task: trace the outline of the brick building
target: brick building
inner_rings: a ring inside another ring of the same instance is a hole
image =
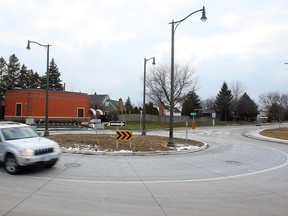
[[[24,120],[28,118],[32,118],[36,120],[45,119],[46,109],[46,90],[40,89],[21,89],[17,90],[10,90],[5,93],[5,116],[4,116],[6,120]],[[80,93],[61,91],[53,91],[49,90],[48,105],[48,115],[50,121],[60,121],[64,120],[75,121],[87,121],[89,117],[90,99],[87,93]]]

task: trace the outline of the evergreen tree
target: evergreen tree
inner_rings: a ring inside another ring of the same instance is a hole
[[[125,103],[125,105],[126,113],[129,114],[133,113],[133,107],[131,103],[131,102],[129,95]]]
[[[41,77],[38,73],[33,71],[34,70],[29,70],[27,71],[28,75],[28,76],[30,80],[29,82],[28,80],[28,88],[41,88]]]
[[[28,79],[31,79],[28,77],[28,73],[27,68],[24,64],[21,66],[19,78],[19,87],[23,88],[24,89],[29,88],[28,86],[28,82],[32,81]]]
[[[159,115],[159,112],[157,108],[155,107],[154,106],[152,102],[149,102],[149,104],[145,104],[145,108],[146,114]]]
[[[4,58],[2,56],[0,59],[0,80],[2,84],[2,80],[3,76],[7,74],[7,64]]]
[[[218,94],[215,101],[214,108],[220,117],[221,122],[222,121],[226,121],[231,120],[232,112],[232,101],[233,97],[231,92],[232,91],[228,89],[228,86],[225,80],[221,88],[221,89]]]
[[[21,87],[19,86],[20,78],[19,80],[20,74],[20,63],[18,59],[14,53],[13,55],[11,55],[9,59],[9,63],[7,69],[7,75],[6,73],[3,77],[3,81],[5,86],[7,90],[12,90],[16,88],[17,87]]]
[[[41,89],[46,89],[46,77],[47,77],[45,74],[44,76],[40,76],[39,79],[40,90]]]
[[[240,98],[238,102],[237,111],[238,117],[243,120],[249,120],[247,121],[253,120],[256,118],[258,111],[258,107],[254,101],[250,98],[246,92],[240,97]]]
[[[140,112],[139,108],[137,106],[133,108],[133,113],[135,114],[139,114]]]
[[[4,90],[5,85],[4,84],[4,79],[3,79],[6,74],[7,76],[7,70],[8,72],[7,65],[7,64],[4,58],[2,56],[0,59],[0,89]]]
[[[53,90],[62,91],[64,90],[64,88],[62,84],[61,85],[62,80],[60,78],[61,75],[56,64],[54,60],[54,58],[53,57],[50,63],[49,70],[49,89]]]
[[[4,117],[4,107],[2,105],[4,100],[3,95],[4,97],[4,89],[3,76],[6,75],[7,71],[7,66],[6,62],[2,56],[0,59],[0,119],[3,119]]]
[[[21,67],[20,71],[19,82],[19,87],[24,89],[31,88],[39,88],[41,87],[41,83],[40,76],[36,71],[34,74],[33,70],[28,70],[26,66],[23,64]]]
[[[190,116],[190,113],[195,112],[195,111],[200,109],[201,107],[201,102],[199,97],[196,93],[195,90],[193,90],[188,93],[184,102],[182,105],[182,110],[181,115],[184,116]]]

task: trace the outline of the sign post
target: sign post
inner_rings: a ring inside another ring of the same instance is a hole
[[[132,147],[132,142],[131,144],[132,136],[132,132],[128,131],[118,131],[117,129],[116,134],[116,140],[117,138],[116,145],[117,150],[118,148],[118,140],[130,140],[130,142],[129,147],[131,151]]]
[[[107,126],[116,127],[117,127],[116,134],[116,149],[118,150],[119,145],[118,140],[130,140],[132,139],[132,132],[126,131],[118,131],[119,126],[120,127],[124,127],[126,126],[126,122],[118,121],[110,121],[107,125]],[[131,148],[131,141],[130,142],[130,150]]]
[[[215,125],[216,113],[212,113],[212,122],[214,128]]]
[[[189,114],[192,116],[192,124],[193,134],[194,132],[195,127],[196,129],[196,124],[194,118],[197,114],[196,112],[193,112]]]
[[[125,127],[126,126],[126,122],[116,121],[110,121],[108,124],[108,126],[112,126],[113,128],[113,126],[120,127],[118,126],[122,127]]]
[[[188,138],[188,122],[186,120],[186,141]]]
[[[91,121],[90,121],[93,125],[94,129],[95,129],[97,135],[97,133],[99,124],[100,126],[101,124],[101,119],[91,119]]]

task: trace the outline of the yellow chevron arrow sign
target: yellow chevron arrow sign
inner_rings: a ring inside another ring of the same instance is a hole
[[[117,131],[116,134],[116,139],[119,140],[131,140],[132,138],[132,132],[128,131]]]

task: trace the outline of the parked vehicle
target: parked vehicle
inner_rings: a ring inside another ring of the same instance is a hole
[[[10,174],[18,174],[23,168],[40,166],[51,167],[55,165],[59,158],[61,153],[61,149],[59,145],[55,142],[51,140],[44,137],[39,136],[35,130],[28,125],[25,124],[7,121],[0,121],[0,162],[4,163],[5,170]]]

